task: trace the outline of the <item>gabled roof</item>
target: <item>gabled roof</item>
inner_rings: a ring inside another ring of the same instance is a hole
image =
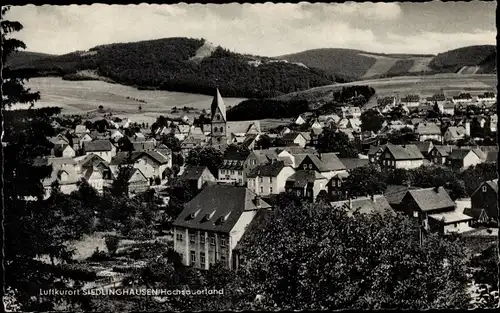
[[[129,172],[128,182],[144,181],[148,181],[147,177],[143,174],[141,170],[137,168],[132,168]],[[136,177],[140,177],[139,179],[135,179],[133,180],[131,179],[135,176]],[[137,174],[139,175],[136,175]]]
[[[384,193],[384,195],[390,204],[400,204],[402,200],[408,191],[409,190],[419,189],[420,188],[410,186],[400,185],[387,185],[387,189]]]
[[[88,141],[83,142],[83,150],[86,152],[94,152],[111,151],[113,146],[111,142],[108,140],[96,140],[86,142]]]
[[[286,134],[281,138],[285,141],[292,141],[294,140],[299,136],[305,137],[303,138],[306,139],[305,136],[301,133],[295,132],[291,132]]]
[[[308,154],[308,156],[313,163],[320,172],[326,172],[338,170],[345,170],[346,168],[345,166],[336,155],[335,153],[325,153],[320,155],[320,157],[316,156],[317,155]]]
[[[75,133],[84,133],[88,132],[88,130],[85,125],[77,125],[75,128]]]
[[[466,135],[466,131],[465,127],[461,126],[449,126],[446,132],[453,138],[459,139]]]
[[[89,154],[81,157],[75,158],[76,163],[82,167],[82,168],[87,167],[91,167],[96,166],[102,163],[103,164],[107,166],[109,162],[107,162],[99,156],[94,154]]]
[[[451,207],[455,207],[455,204],[446,191],[443,187],[436,188],[429,188],[413,190],[409,190],[407,194],[408,195],[413,198],[415,202],[422,211],[430,211],[442,209]]]
[[[223,100],[218,88],[217,87],[211,106],[211,120],[213,120],[218,108],[219,109],[221,116],[222,121],[227,121],[226,114],[226,107]]]
[[[473,150],[467,149],[455,149],[449,153],[448,159],[451,160],[462,160]]]
[[[278,155],[275,149],[264,149],[260,150],[254,150],[250,153],[254,155],[255,155],[256,159],[262,164],[265,163],[270,160],[279,158],[278,157]]]
[[[302,188],[307,186],[309,184],[313,184],[317,180],[326,180],[327,178],[319,173],[313,170],[298,170],[300,171],[296,171],[293,175],[288,178],[287,179],[287,185],[289,182],[293,183],[293,187],[298,187]]]
[[[179,178],[179,179],[186,180],[198,180],[206,169],[207,170],[209,169],[205,166],[197,166],[187,165],[184,170],[182,174]]]
[[[285,162],[281,161],[272,161],[266,164],[262,164],[252,169],[248,175],[247,176],[248,178],[263,177],[277,177],[282,170],[286,167]]]
[[[453,149],[458,149],[458,147],[454,146],[436,145],[435,144],[433,149],[435,149],[439,152],[441,156],[445,156],[443,157],[449,156]]]
[[[441,134],[441,131],[439,127],[434,123],[422,123],[418,125],[415,131],[417,134],[424,135]]]
[[[157,151],[135,151],[130,154],[127,152],[118,152],[111,160],[110,165],[117,165],[130,163],[134,163],[135,161],[143,156],[147,156],[156,162],[160,164],[164,164],[168,163],[169,159],[161,153]]]
[[[243,212],[248,211],[270,208],[269,204],[260,199],[260,205],[256,207],[256,194],[250,190],[244,187],[225,185],[208,185],[193,199],[184,205],[183,210],[173,224],[175,226],[217,232],[229,233],[239,219]],[[207,221],[206,217],[211,217]],[[222,220],[223,216],[226,219]]]
[[[374,155],[381,150],[385,150],[386,146],[387,145],[383,145],[379,146],[370,146],[369,150],[368,151],[368,155]]]
[[[429,217],[434,219],[435,220],[443,222],[446,226],[446,224],[450,224],[458,222],[467,221],[474,219],[474,217],[472,217],[463,213],[455,211],[451,211],[449,212],[445,212],[429,214]]]
[[[95,166],[91,166],[93,167],[88,167],[84,172],[83,177],[87,180],[89,180],[92,175],[96,172],[100,174],[102,179],[102,172]]]
[[[388,143],[386,146],[386,150],[387,150],[392,154],[396,161],[397,160],[414,160],[423,159],[424,157],[416,145],[395,145]]]
[[[246,134],[253,127],[255,127],[257,133],[261,133],[261,130],[260,121],[238,121],[236,122],[228,122],[226,123],[227,129],[227,133],[230,134],[232,133],[237,134]]]
[[[339,160],[344,164],[346,169],[348,170],[364,166],[369,164],[369,159],[349,158],[340,158]]]
[[[416,143],[411,143],[413,144],[418,148],[421,153],[426,153],[430,151],[431,147],[433,147],[433,143],[431,142],[414,142]]]

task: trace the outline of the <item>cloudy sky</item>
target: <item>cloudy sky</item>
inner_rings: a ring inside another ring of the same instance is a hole
[[[269,56],[277,56],[317,48],[354,48],[372,52],[395,53],[424,53],[433,54],[468,45],[496,44],[496,31],[495,20],[496,2],[485,2],[474,1],[453,3],[432,2],[426,3],[377,3],[313,4],[306,3],[292,4],[244,4],[202,5],[198,4],[158,5],[141,4],[124,6],[96,4],[89,6],[14,6],[5,18],[20,21],[25,28],[15,36],[27,43],[28,51],[62,54],[78,50],[85,50],[103,44],[172,37],[204,38],[211,42],[237,52]]]

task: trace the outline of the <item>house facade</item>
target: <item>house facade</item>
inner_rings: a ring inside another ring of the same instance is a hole
[[[475,218],[478,222],[483,223],[488,223],[492,221],[498,221],[498,179],[489,181],[483,182],[480,186],[471,196],[471,210],[467,212],[467,213]]]
[[[225,185],[212,185],[206,187],[193,199],[185,205],[183,210],[173,224],[174,234],[174,249],[181,257],[183,264],[201,269],[208,269],[216,262],[221,262],[229,269],[235,268],[233,257],[233,251],[249,225],[260,210],[265,210],[272,207],[250,190],[244,187]]]
[[[398,169],[398,168],[405,169],[413,169],[422,166],[424,161],[424,157],[416,145],[397,145],[387,144],[379,159],[379,162],[382,167]]]
[[[267,164],[259,165],[251,171],[247,177],[247,184],[248,188],[260,196],[267,196],[273,194],[278,194],[285,191],[286,180],[296,172],[291,166],[287,165],[282,161],[272,161]]]
[[[83,142],[83,151],[85,155],[93,154],[97,155],[109,163],[116,154],[116,147],[108,140],[96,140],[94,141],[89,141]]]

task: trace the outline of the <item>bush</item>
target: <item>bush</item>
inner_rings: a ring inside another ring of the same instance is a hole
[[[102,261],[107,261],[111,259],[109,255],[106,252],[102,251],[100,251],[97,247],[96,249],[92,255],[89,259],[91,261],[99,262]]]
[[[117,249],[118,249],[118,245],[120,241],[120,239],[116,236],[110,236],[112,235],[105,237],[105,243],[109,253],[112,255],[114,255],[115,254]]]

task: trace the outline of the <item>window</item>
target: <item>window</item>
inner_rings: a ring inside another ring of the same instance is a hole
[[[273,181],[272,177],[269,177],[269,183],[272,183]]]
[[[263,177],[261,177],[259,179],[261,184],[262,182],[263,184]]]
[[[196,240],[195,235],[196,234],[191,234],[190,237],[190,241],[191,243],[195,243]]]
[[[178,241],[182,241],[183,239],[183,238],[182,234],[178,234],[180,233],[176,234],[176,238]]]
[[[220,131],[222,134],[223,130],[223,127],[220,127]]]
[[[205,244],[205,235],[201,235],[200,238],[200,244]]]
[[[260,187],[260,192],[263,193],[263,186]]]
[[[234,175],[235,173],[234,169],[233,171],[232,169],[231,174]]]
[[[190,251],[190,259],[191,263],[196,263],[196,252],[194,251]]]
[[[203,268],[205,268],[206,260],[205,252],[200,252],[200,266]]]
[[[309,164],[309,169],[312,169],[312,164]]]
[[[413,217],[418,217],[418,212],[417,211],[413,211]]]
[[[269,193],[273,194],[271,193],[273,193],[273,188],[271,187],[269,187]]]
[[[221,247],[226,247],[227,243],[227,240],[223,238],[222,240],[221,238]]]
[[[482,192],[486,192],[487,191],[487,187],[485,186],[482,187]]]
[[[215,134],[218,130],[217,127],[214,127],[214,132]]]
[[[210,245],[215,246],[215,237],[211,236],[210,239]]]
[[[307,169],[307,164],[304,164],[303,167],[303,169]]]
[[[225,263],[226,265],[227,260],[225,255],[221,255],[220,259],[224,265]]]
[[[240,175],[242,175],[242,171],[238,171],[238,175],[242,176]]]

